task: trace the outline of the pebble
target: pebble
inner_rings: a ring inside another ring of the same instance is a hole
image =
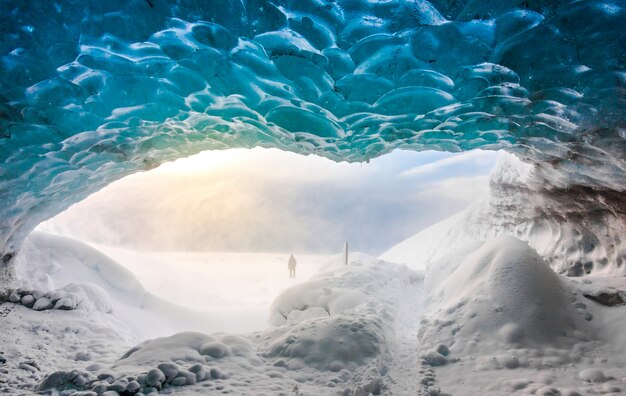
[[[12,291],[9,296],[8,299],[9,302],[14,303],[20,303],[21,299],[20,294],[16,291]]]
[[[76,309],[76,305],[72,299],[67,297],[58,300],[54,306],[54,309],[63,310],[72,310]]]
[[[28,294],[21,298],[21,304],[25,306],[31,308],[35,301],[35,299],[32,295]]]
[[[175,379],[178,375],[180,371],[180,367],[176,364],[172,362],[166,362],[158,365],[157,367],[165,376],[168,382],[170,382]]]
[[[184,377],[177,377],[171,381],[172,386],[182,386],[186,385],[186,378]]]
[[[151,387],[158,387],[165,379],[166,378],[164,374],[161,370],[157,369],[153,369],[148,372],[148,373],[146,377],[146,385],[148,385]]]
[[[126,387],[126,391],[130,393],[135,393],[140,390],[141,386],[137,381],[130,381]]]
[[[47,310],[53,308],[53,304],[52,303],[49,299],[45,297],[40,297],[42,298],[37,299],[32,308],[33,309],[38,311]]]
[[[112,391],[115,391],[121,393],[125,392],[127,387],[128,383],[129,382],[124,379],[120,379],[111,384],[108,389]]]

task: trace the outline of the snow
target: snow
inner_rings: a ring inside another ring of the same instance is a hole
[[[620,214],[623,209],[622,194],[618,193],[616,197],[604,196],[592,190],[548,190],[534,176],[535,169],[510,154],[503,153],[491,174],[490,193],[478,199],[461,212],[430,227],[399,243],[380,255],[382,259],[406,264],[415,269],[424,269],[432,262],[456,250],[461,251],[478,243],[504,235],[518,238],[529,244],[555,271],[573,276],[579,276],[585,274],[626,275],[626,224]]]
[[[398,366],[391,356],[396,352],[397,313],[411,311],[420,304],[416,291],[422,277],[404,266],[385,262],[354,252],[347,267],[341,255],[329,258],[309,280],[288,280],[285,261],[278,266],[289,287],[276,298],[268,315],[273,318],[284,312],[289,319],[259,331],[237,335],[226,332],[209,334],[196,332],[175,333],[178,327],[198,328],[199,313],[161,300],[147,291],[130,271],[124,270],[116,261],[91,247],[68,238],[37,232],[28,239],[18,267],[19,273],[32,277],[31,287],[51,293],[71,293],[82,301],[74,311],[45,310],[48,336],[42,338],[36,322],[42,313],[9,302],[3,326],[10,327],[11,346],[3,344],[2,349],[10,364],[2,372],[2,386],[9,392],[19,389],[91,389],[99,392],[137,387],[150,391],[149,381],[157,390],[165,386],[171,394],[184,385],[183,394],[202,394],[225,391],[252,395],[299,392],[306,395],[340,391],[347,394],[378,393],[387,386],[384,381],[404,383],[404,379],[393,374]],[[32,355],[40,368],[28,378],[22,377],[19,366]],[[275,273],[266,269],[265,277],[249,276],[257,282],[270,279],[269,286],[276,286]],[[82,340],[69,348],[65,335],[68,331]],[[110,346],[105,354],[98,345],[103,345],[98,334],[105,334]],[[73,272],[85,282],[64,284]],[[271,264],[276,254],[258,256]],[[303,256],[298,265],[306,268],[308,260]],[[167,375],[165,367],[176,368],[176,373]],[[258,287],[248,297],[258,296],[262,288]],[[217,267],[224,270],[229,264],[222,263]],[[77,352],[69,357],[65,353],[69,350]],[[156,332],[164,336],[152,340]],[[111,274],[119,274],[120,278],[111,278]],[[306,307],[300,303],[318,305]],[[208,255],[195,258],[206,260]],[[36,265],[43,260],[47,265]],[[413,332],[410,341],[415,344]]]
[[[466,219],[462,214],[421,232],[390,252],[413,267],[352,252],[347,266],[341,254],[330,257],[299,257],[298,279],[288,279],[286,255],[269,254],[183,253],[173,252],[160,255],[87,245],[71,239],[39,232],[32,234],[18,263],[17,272],[30,280],[27,295],[11,293],[11,302],[31,296],[32,304],[66,298],[76,299],[75,310],[37,310],[12,302],[0,304],[3,334],[0,340],[0,391],[10,394],[39,389],[46,392],[94,391],[99,394],[141,391],[183,395],[228,393],[240,395],[483,395],[616,395],[626,390],[626,305],[626,277],[605,277],[602,272],[571,279],[555,272],[540,252],[521,239],[506,234],[481,240],[453,227]],[[240,331],[217,329],[227,317],[235,321],[255,309],[264,322],[248,317],[255,328]],[[215,313],[222,303],[224,316]]]
[[[424,290],[428,296],[418,332],[421,364],[420,376],[423,394],[460,395],[530,395],[576,395],[617,394],[626,388],[626,340],[622,330],[626,324],[625,306],[605,307],[586,297],[603,293],[623,295],[626,288],[626,278],[593,276],[581,278],[567,278],[554,272],[541,256],[527,244],[512,236],[502,236],[485,241],[470,241],[446,254],[429,251],[423,256],[406,256],[425,269]],[[425,238],[414,237],[403,243],[391,253],[414,252],[455,238],[448,233],[445,222],[419,233]]]

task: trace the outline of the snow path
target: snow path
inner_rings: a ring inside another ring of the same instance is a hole
[[[417,395],[419,387],[419,379],[418,344],[417,333],[423,312],[424,294],[423,283],[415,284],[409,283],[401,295],[396,318],[396,335],[395,344],[390,354],[391,358],[386,382],[388,395]]]

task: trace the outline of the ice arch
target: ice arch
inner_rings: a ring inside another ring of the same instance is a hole
[[[25,235],[38,223],[115,179],[203,149],[263,146],[351,161],[363,161],[397,148],[459,150],[505,148],[537,166],[548,187],[622,191],[626,177],[625,3],[621,1],[479,0],[446,1],[442,0],[238,0],[85,0],[27,1],[9,0],[0,4],[0,59],[0,250],[3,262],[8,265]]]

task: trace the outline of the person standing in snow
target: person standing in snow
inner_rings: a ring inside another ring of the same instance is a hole
[[[295,278],[295,274],[296,268],[297,263],[295,258],[292,253],[288,261],[288,266],[290,277],[291,278]]]

